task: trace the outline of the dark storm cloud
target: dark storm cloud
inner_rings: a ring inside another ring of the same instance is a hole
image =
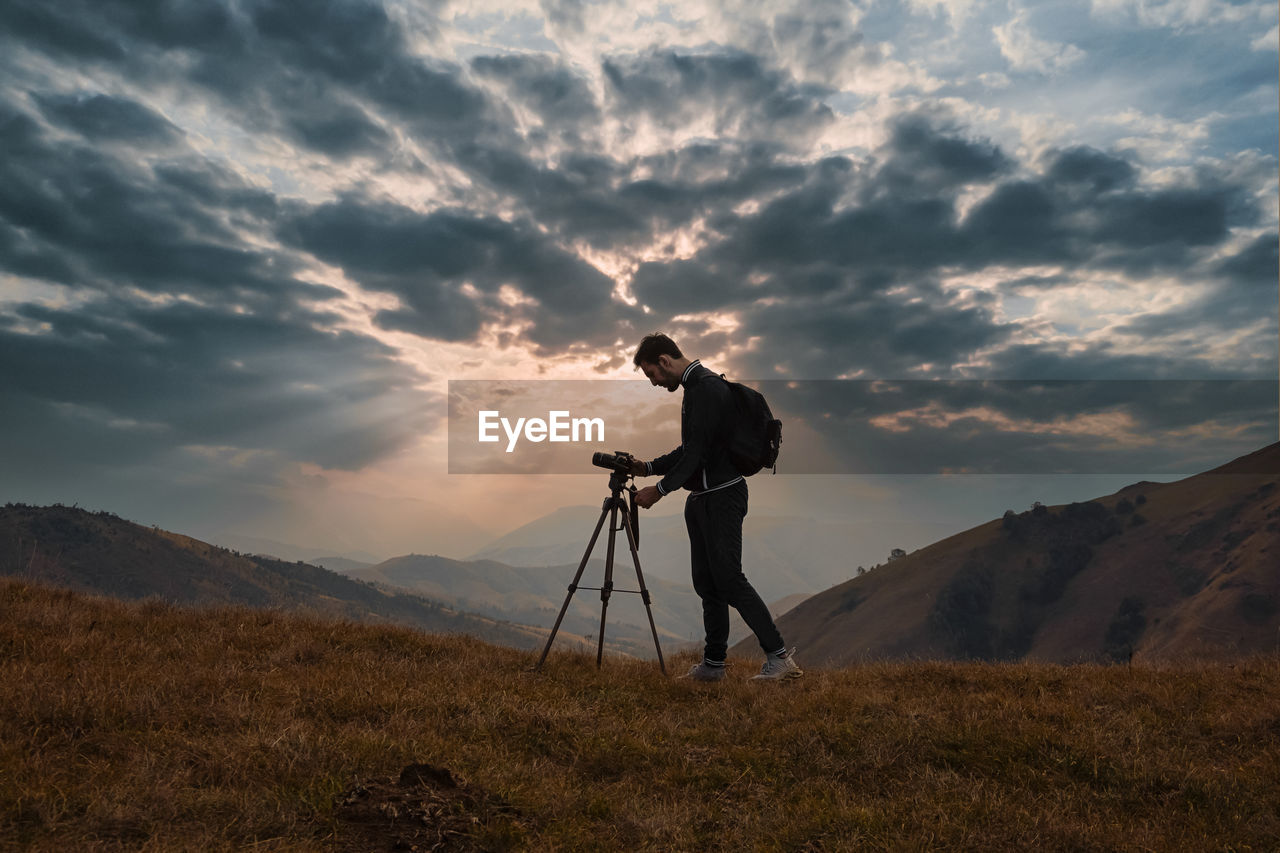
[[[477,133],[492,133],[507,137],[506,129],[495,121],[506,116],[493,117],[489,115],[494,108],[484,94],[463,80],[458,69],[450,65],[434,68],[406,57],[403,61],[390,63],[379,76],[367,82],[360,90],[394,113],[412,129],[427,139],[464,140]]]
[[[820,163],[815,170],[819,179],[810,187],[770,203],[756,216],[744,220],[733,251],[722,250],[720,256],[743,254],[766,270],[827,264],[848,272],[861,273],[882,269],[917,272],[930,270],[956,257],[960,250],[954,223],[954,206],[944,197],[916,197],[885,194],[857,205],[835,208],[837,186],[824,185],[827,180],[839,181],[842,168],[826,168]]]
[[[517,145],[461,144],[452,152],[467,171],[524,208],[529,218],[554,231],[568,242],[583,242],[597,249],[640,248],[704,217],[715,223],[738,204],[783,191],[803,181],[808,171],[802,166],[780,160],[777,146],[719,142],[691,144],[624,163],[603,154],[567,150],[551,165],[531,159]]]
[[[938,365],[940,372],[948,372],[958,353],[968,353],[1006,341],[1012,330],[995,322],[989,311],[980,307],[957,305],[935,291],[932,299],[907,302],[880,294],[857,296],[841,294],[795,301],[784,305],[751,306],[744,313],[744,331],[768,344],[758,356],[748,356],[752,375],[763,375],[774,364],[792,377],[822,377],[862,371],[874,376],[902,376],[924,364]]]
[[[1274,374],[1277,367],[1274,346],[1277,285],[1280,280],[1279,240],[1275,234],[1266,234],[1256,238],[1240,251],[1215,261],[1199,276],[1208,288],[1201,296],[1174,310],[1157,315],[1140,317],[1121,327],[1121,331],[1150,336],[1213,332],[1219,335],[1264,326],[1259,341],[1245,341],[1237,345],[1238,355],[1243,358],[1263,358],[1258,365],[1259,370]]]
[[[535,321],[528,338],[540,347],[558,348],[581,342],[612,340],[619,319],[634,312],[612,299],[613,281],[589,264],[557,246],[527,224],[445,210],[422,213],[394,204],[366,202],[351,198],[299,212],[281,231],[284,239],[339,267],[366,288],[399,295],[404,307],[377,315],[381,325],[443,340],[470,340],[485,321],[526,317]],[[505,285],[536,304],[509,306],[500,299],[500,289]]]
[[[0,396],[6,416],[3,468],[44,482],[77,481],[92,471],[113,476],[133,465],[169,465],[184,454],[191,474],[204,477],[221,463],[203,454],[259,453],[271,457],[257,464],[264,483],[300,463],[355,470],[408,444],[440,418],[432,397],[417,388],[422,378],[395,360],[391,351],[367,337],[332,330],[341,319],[312,307],[339,292],[302,280],[303,258],[259,239],[272,231],[281,209],[274,195],[186,146],[183,131],[148,107],[121,94],[10,90],[0,95],[0,272],[61,285],[59,305],[20,302],[22,288],[9,295],[0,329]],[[183,37],[181,21],[160,16],[147,34],[153,44],[198,46],[201,36]],[[124,39],[121,33],[142,23],[125,16],[97,28],[132,46],[121,54],[95,49],[91,56],[126,61],[149,43]],[[86,39],[49,37],[33,44],[61,43],[66,51],[86,45]],[[342,147],[330,127],[318,126],[326,147]],[[30,16],[29,25],[57,23],[51,14]]]
[[[1183,266],[1196,248],[1221,243],[1228,235],[1227,207],[1231,196],[1241,194],[1241,188],[1212,186],[1169,190],[1116,193],[1082,200],[1054,192],[1053,184],[1038,180],[1024,180],[1003,184],[968,215],[959,236],[975,250],[965,262],[969,265],[1015,262],[1069,262],[1140,273]]]
[[[1253,189],[1229,176],[1201,174],[1189,185],[1152,189],[1137,185],[1135,168],[1127,160],[1087,148],[1075,148],[1057,153],[1041,176],[1004,182],[966,217],[959,234],[971,248],[970,257],[960,260],[969,266],[1014,262],[1068,263],[1141,275],[1164,270],[1181,270],[1194,261],[1198,249],[1219,245],[1229,237],[1230,227],[1254,225],[1259,214],[1250,196]]]
[[[150,143],[164,145],[180,140],[182,132],[169,121],[143,105],[126,98],[97,94],[77,95],[36,95],[35,99],[45,116],[76,131],[83,137],[97,141],[119,141],[139,145]]]
[[[379,156],[385,154],[392,138],[379,124],[375,123],[365,111],[355,105],[342,103],[329,94],[311,92],[288,99],[287,111],[278,112],[284,131],[290,138],[309,149],[336,160],[343,160],[359,155]]]
[[[797,448],[789,463],[795,473],[933,474],[946,472],[1040,474],[1058,473],[1185,472],[1221,463],[1227,454],[1243,454],[1273,440],[1277,413],[1272,380],[1209,381],[1067,381],[851,381],[765,382],[760,385],[779,418],[796,421],[820,435],[822,448]]]
[[[704,261],[673,261],[669,262],[651,262],[640,265],[632,282],[633,291],[642,295],[643,301],[665,315],[706,312],[723,308],[726,304],[741,301],[747,285],[730,275],[723,274]]]
[[[29,50],[39,51],[61,62],[114,67],[132,76],[167,80],[177,75],[179,67],[198,68],[211,53],[226,51],[237,53],[241,38],[234,12],[221,2],[198,0],[168,0],[164,2],[133,2],[129,0],[70,0],[47,4],[38,0],[9,0],[0,6],[0,39],[9,63]],[[157,61],[167,51],[171,57],[186,56],[191,62],[167,63]]]
[[[601,112],[587,80],[550,57],[527,55],[478,56],[471,61],[471,69],[481,77],[497,81],[521,103],[536,112],[548,128],[575,128],[580,122],[593,122],[599,119]]]
[[[1280,241],[1276,234],[1265,234],[1257,238],[1241,251],[1223,259],[1216,264],[1215,272],[1226,280],[1231,287],[1260,287],[1274,289],[1280,278]]]
[[[257,226],[274,211],[274,201],[224,172],[192,160],[185,166],[175,164],[158,174],[142,164],[89,144],[45,137],[31,119],[9,107],[0,132],[13,144],[0,166],[0,241],[19,248],[10,270],[29,275],[37,273],[58,283],[104,289],[136,287],[162,293],[185,293],[218,298],[275,298],[286,294],[323,296],[332,291],[305,284],[292,276],[293,263],[281,254],[247,245],[231,221],[237,218]],[[0,265],[10,265],[11,259],[0,256]]]
[[[4,146],[4,150],[11,156],[31,156],[38,153],[44,141],[40,125],[33,117],[23,110],[18,108],[6,100],[0,98],[0,141]]]
[[[1086,146],[1078,146],[1056,153],[1046,172],[1046,179],[1058,185],[1079,186],[1094,194],[1129,186],[1136,180],[1136,170],[1128,161]]]
[[[968,215],[963,231],[970,265],[980,266],[993,262],[1020,263],[1058,263],[1073,259],[1080,251],[1073,232],[1062,227],[1063,212],[1058,198],[1041,181],[1021,180],[1001,185]]]
[[[716,136],[765,139],[779,145],[791,140],[805,138],[829,124],[835,115],[820,97],[820,92],[807,90],[784,75],[763,65],[758,57],[743,53],[682,54],[673,50],[658,50],[640,56],[607,58],[602,67],[610,88],[611,108],[621,115],[645,114],[660,126],[674,129],[711,115]]]
[[[856,302],[894,283],[892,271],[926,272],[940,261],[951,237],[949,229],[950,208],[943,202],[888,197],[836,212],[835,204],[849,180],[852,163],[835,157],[809,168],[798,188],[768,204],[756,214],[740,218],[728,216],[712,221],[723,229],[727,239],[710,246],[693,259],[671,262],[649,262],[639,267],[632,286],[642,302],[663,313],[744,307],[763,299],[772,300],[762,314],[790,316],[788,322],[820,325],[847,306],[852,310],[874,310],[870,304],[856,309]]]
[[[300,15],[296,6],[263,0],[221,14],[179,5],[150,21],[135,13],[109,14],[114,6],[77,6],[81,18],[14,7],[7,12],[50,35],[41,43],[51,50],[53,32],[78,32],[83,21],[127,50],[90,50],[84,58],[135,80],[184,79],[222,100],[228,116],[331,157],[390,156],[390,121],[428,150],[457,163],[505,194],[530,201],[530,212],[562,233],[587,224],[592,234],[641,235],[652,230],[613,193],[625,172],[605,156],[567,152],[552,169],[531,164],[504,108],[467,80],[461,67],[422,59],[412,51],[399,24],[377,3],[324,3]],[[8,162],[16,180],[0,195],[1,245],[13,246],[12,265],[25,273],[44,272],[62,283],[105,288],[121,282],[154,290],[241,298],[307,287],[293,280],[295,261],[289,254],[250,246],[241,236],[244,230],[273,232],[278,211],[271,195],[253,199],[227,186],[226,175],[202,175],[198,157],[157,164],[151,168],[71,143],[39,138],[25,163]],[[459,270],[437,269],[436,278],[411,284],[364,258],[334,254],[353,250],[351,242],[331,239],[315,256],[341,264],[368,287],[400,293],[406,305],[377,318],[385,326],[447,340],[469,340],[485,318],[532,322],[526,337],[539,348],[610,339],[626,306],[612,305],[612,281],[526,224],[507,225],[482,213],[462,211],[417,223],[376,216],[353,226],[367,244],[403,254],[420,224],[429,242],[461,234]],[[582,81],[555,64],[523,65],[492,58],[475,63],[486,76],[505,80],[506,91],[562,125],[567,111],[590,119]],[[105,95],[42,95],[46,116],[93,135],[79,102],[99,104]],[[502,284],[510,284],[537,304],[506,306],[495,297]],[[322,209],[307,220],[312,231],[326,229]],[[465,282],[479,288],[479,298],[462,292]],[[36,185],[33,175],[51,176]]]
[[[1260,375],[1255,366],[1242,372],[1240,364],[1219,364],[1203,357],[1203,352],[1182,349],[1171,353],[1136,354],[1118,349],[1113,343],[1103,341],[1072,346],[1069,351],[1059,345],[1044,343],[1017,343],[1001,349],[990,356],[988,374],[1009,379],[1078,380],[1097,378],[1135,380],[1146,378],[1167,379],[1220,379],[1232,377]]]
[[[125,58],[126,52],[110,30],[104,31],[95,19],[74,13],[93,11],[86,8],[70,9],[68,4],[53,4],[15,0],[0,6],[0,32],[11,34],[10,44],[21,42],[53,55],[74,59],[119,61]]]
[[[390,20],[381,2],[324,2],[312,3],[303,8],[287,0],[255,0],[248,4],[247,13],[254,31],[276,48],[279,58],[284,64],[315,71],[335,80],[350,83],[366,82],[384,72],[389,60],[406,53],[405,41],[400,29]]]
[[[642,303],[663,314],[694,310],[735,310],[744,322],[739,335],[771,342],[768,355],[758,348],[741,367],[764,376],[779,363],[803,378],[846,373],[897,377],[928,363],[943,376],[981,351],[1010,376],[1037,376],[1025,367],[1037,363],[1052,376],[1084,376],[1158,368],[1155,376],[1180,367],[1197,376],[1213,371],[1201,352],[1187,358],[1132,358],[1097,347],[1065,354],[1045,345],[1001,353],[1016,328],[995,318],[989,298],[950,295],[934,283],[945,270],[981,270],[993,265],[1068,265],[1073,271],[1164,272],[1202,280],[1207,257],[1230,238],[1231,228],[1257,221],[1250,185],[1229,175],[1201,172],[1183,186],[1152,189],[1138,182],[1138,169],[1124,157],[1081,147],[1053,153],[1038,173],[985,140],[968,138],[956,129],[913,114],[897,121],[883,150],[868,164],[835,157],[808,165],[803,179],[751,215],[714,219],[721,236],[689,260],[647,263],[638,269],[632,288]],[[987,195],[961,219],[956,204],[960,189],[986,186]],[[1265,267],[1267,248],[1259,246],[1222,269]],[[1038,277],[1032,284],[1040,288],[1072,284],[1074,276]]]
[[[999,148],[989,141],[964,138],[956,129],[937,126],[927,115],[910,114],[894,120],[888,147],[890,158],[882,170],[879,183],[886,189],[898,194],[918,190],[930,195],[941,193],[950,188],[977,182],[986,182],[1009,169],[1013,164]]]
[[[130,3],[123,0],[75,1],[53,5],[16,0],[0,11],[1,30],[21,39],[8,41],[11,51],[34,48],[111,69],[141,84],[184,80],[221,99],[228,112],[256,134],[271,129],[334,159],[383,152],[391,137],[358,105],[360,101],[397,119],[426,140],[471,138],[483,121],[491,131],[499,126],[487,118],[493,108],[482,93],[462,79],[459,68],[446,64],[436,67],[413,55],[399,24],[391,19],[380,2],[321,2],[302,7],[277,0],[259,0],[239,6],[217,2]]]
[[[289,116],[290,126],[300,138],[330,156],[359,151],[365,154],[385,138],[383,132],[354,105],[355,101],[398,121],[424,143],[453,143],[484,134],[504,135],[493,113],[497,107],[452,64],[427,62],[413,53],[399,24],[390,18],[381,2],[329,2],[300,7],[284,0],[259,0],[248,7],[249,22],[241,39],[244,55],[211,57],[200,79],[232,100],[248,92],[261,99],[266,109]],[[319,111],[320,128],[305,126],[309,116],[314,122]],[[324,101],[335,105],[325,114]]]
[[[217,54],[243,59],[249,50],[250,23],[255,17],[273,23],[270,4],[251,4],[243,11],[222,0],[152,0],[143,3],[132,0],[67,0],[54,4],[30,0],[10,0],[0,10],[3,29],[21,43],[68,60],[117,63],[133,74],[148,76],[168,69],[151,65],[158,57],[152,52],[191,51],[189,66],[198,73],[206,62],[218,62]],[[345,9],[357,8],[353,4],[318,3],[310,5],[306,15],[296,15],[299,42],[324,42],[315,31],[334,26],[333,18]],[[323,45],[313,51],[299,50],[298,54],[311,59],[323,51]],[[371,42],[373,51],[382,46]],[[344,53],[359,48],[345,47]]]
[[[191,158],[183,160],[166,160],[153,165],[150,171],[159,185],[161,194],[175,193],[190,199],[192,207],[216,212],[234,226],[257,229],[277,216],[279,208],[277,198],[270,192],[246,183],[243,178],[225,166],[206,160]]]
[[[623,201],[616,186],[626,173],[619,164],[607,157],[590,154],[567,154],[554,167],[536,163],[517,146],[470,143],[460,145],[453,151],[459,163],[490,187],[523,206],[530,219],[553,229],[567,240],[583,240],[594,247],[601,248],[645,240],[652,234],[641,212]]]
[[[1103,201],[1100,205],[1100,222],[1090,236],[1131,249],[1151,247],[1200,247],[1219,243],[1227,236],[1229,203],[1233,194],[1239,193],[1240,188],[1207,186],[1137,193]]]
[[[115,300],[99,300],[80,310],[59,310],[36,305],[18,306],[8,328],[0,331],[0,359],[6,366],[0,385],[15,443],[6,442],[6,463],[27,452],[26,443],[38,444],[44,430],[66,441],[42,451],[92,459],[118,459],[120,465],[190,446],[250,448],[274,453],[283,459],[354,470],[405,444],[440,418],[429,396],[412,390],[419,377],[396,363],[390,350],[362,336],[325,330],[337,317],[296,311],[275,316],[177,304],[163,308],[142,308]],[[41,329],[37,334],[18,330],[19,323]]]

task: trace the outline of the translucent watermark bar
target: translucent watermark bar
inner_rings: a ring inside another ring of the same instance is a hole
[[[1268,380],[769,380],[747,383],[761,391],[784,426],[778,474],[1098,474],[1103,473],[1186,474],[1204,470],[1276,442],[1280,425],[1277,382]],[[627,451],[649,460],[679,446],[682,388],[673,393],[642,380],[454,380],[449,382],[449,474],[591,474],[591,454],[598,451]],[[1242,462],[1240,473],[1274,473],[1263,458]]]

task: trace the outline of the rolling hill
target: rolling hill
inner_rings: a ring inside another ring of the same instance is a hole
[[[1280,649],[1280,444],[1274,444],[1211,471],[1172,483],[1139,482],[1108,496],[1064,506],[1039,506],[972,528],[811,597],[778,620],[785,637],[799,647],[806,664],[838,666],[871,659],[1021,659],[1051,662],[1140,660],[1229,659]],[[741,643],[734,651],[747,654],[750,643]]]
[[[442,604],[406,592],[386,591],[317,566],[239,553],[175,533],[139,525],[105,512],[93,513],[72,506],[38,507],[10,504],[0,508],[0,574],[125,599],[158,598],[169,602],[197,605],[242,605],[289,610],[354,621],[392,623],[434,632],[471,634],[496,643],[524,648],[539,647],[546,637],[542,630],[459,612]]]

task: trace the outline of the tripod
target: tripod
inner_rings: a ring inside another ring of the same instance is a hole
[[[547,657],[575,591],[580,589],[599,590],[602,604],[600,627],[598,635],[597,668],[602,665],[606,616],[611,593],[618,592],[639,594],[644,602],[662,673],[667,674],[651,608],[651,598],[645,584],[638,556],[638,520],[634,508],[635,486],[625,487],[629,475],[621,471],[614,471],[609,480],[610,496],[604,500],[600,516],[575,575],[568,587],[568,593],[535,669],[540,670]],[[625,530],[639,586],[639,590],[614,590],[613,573],[617,530]],[[609,524],[603,587],[580,587],[579,582],[607,517]],[[629,502],[620,496],[624,490],[629,492]],[[619,516],[623,524],[618,525]]]

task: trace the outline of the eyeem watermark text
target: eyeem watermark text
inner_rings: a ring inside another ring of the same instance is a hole
[[[522,435],[525,440],[536,443],[544,441],[557,442],[601,442],[605,440],[604,422],[603,418],[571,418],[568,410],[554,410],[549,412],[546,420],[539,418],[517,418],[514,425],[497,410],[483,410],[478,412],[478,441],[491,443],[500,441],[499,428],[507,435],[506,453],[513,453]]]

